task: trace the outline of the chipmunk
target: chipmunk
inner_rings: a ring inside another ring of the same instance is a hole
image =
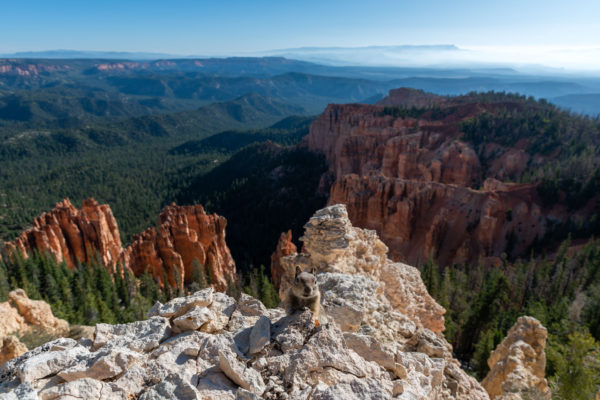
[[[310,309],[313,312],[316,325],[319,326],[320,308],[320,292],[316,283],[316,278],[314,274],[316,272],[314,268],[309,272],[303,272],[298,265],[296,267],[295,276],[293,284],[288,290],[286,296],[285,303],[287,314],[289,315],[296,311],[306,308]]]

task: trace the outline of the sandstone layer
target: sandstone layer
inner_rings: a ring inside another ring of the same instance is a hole
[[[69,331],[69,324],[64,320],[55,318],[49,305],[43,301],[29,299],[22,289],[17,289],[9,293],[9,301],[0,303],[0,342],[0,365],[11,359],[21,355],[27,351],[26,346],[20,342],[17,336],[21,336],[33,331],[37,334],[45,334],[53,336],[65,336]]]
[[[482,386],[486,389],[491,399],[502,400],[519,400],[531,398],[551,398],[545,375],[546,360],[545,351],[547,331],[537,319],[530,317],[520,317],[516,323],[509,331],[504,339],[492,353],[488,361],[490,371],[482,382]]]
[[[0,392],[5,399],[28,398],[54,399],[58,398],[151,399],[400,399],[489,399],[488,395],[479,383],[465,373],[452,357],[450,346],[439,333],[432,332],[427,326],[438,328],[443,310],[429,298],[417,271],[401,264],[390,262],[385,256],[386,248],[373,231],[355,229],[349,223],[343,207],[335,206],[318,212],[306,226],[305,241],[306,253],[282,257],[285,268],[295,259],[303,258],[303,265],[320,266],[317,280],[322,296],[322,323],[316,327],[313,314],[308,310],[286,316],[281,308],[268,309],[259,301],[245,294],[237,301],[210,288],[151,307],[147,320],[121,325],[97,324],[93,340],[60,339],[33,350],[6,364],[0,371]],[[389,293],[384,281],[399,279],[398,292]]]
[[[76,209],[69,200],[65,199],[48,212],[35,219],[34,226],[21,234],[15,241],[6,244],[9,251],[18,251],[25,257],[34,250],[49,254],[58,262],[65,262],[69,268],[74,268],[80,262],[89,262],[96,259],[112,273],[116,272],[117,263],[137,275],[143,274],[148,270],[156,280],[162,284],[166,281],[173,286],[178,284],[189,283],[193,280],[194,265],[204,269],[214,287],[219,290],[225,290],[229,282],[235,280],[235,265],[225,240],[226,219],[216,214],[207,214],[201,205],[189,206],[177,206],[173,204],[164,208],[159,217],[158,228],[150,228],[135,237],[131,245],[123,249],[117,223],[108,205],[100,205],[93,199],[84,200],[81,210]]]
[[[524,149],[526,145],[519,142],[513,148],[489,142],[479,148],[462,139],[461,123],[474,116],[499,109],[515,109],[519,104],[486,102],[477,102],[466,96],[459,98],[446,98],[408,89],[394,90],[377,105],[330,105],[312,125],[303,143],[311,150],[325,155],[330,167],[329,175],[333,177],[328,204],[346,204],[351,221],[357,226],[375,230],[389,247],[393,259],[417,264],[432,256],[441,264],[477,262],[483,258],[490,264],[498,263],[503,252],[515,256],[524,254],[547,233],[550,225],[565,220],[562,208],[545,210],[534,184],[503,183],[520,177],[530,165],[544,163],[544,156],[531,157]],[[428,108],[422,112],[412,106]]]
[[[455,263],[469,263],[482,259],[494,265],[503,252],[522,254],[546,232],[547,222],[542,212],[535,185],[502,185],[501,189],[490,188],[500,183],[490,179],[485,182],[483,190],[479,190],[436,182],[422,182],[373,174],[363,176],[348,174],[335,181],[331,189],[329,202],[333,204],[346,204],[351,221],[357,226],[376,230],[391,249],[392,258],[419,264],[432,257],[443,265]]]

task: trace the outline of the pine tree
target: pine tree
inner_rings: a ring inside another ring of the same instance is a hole
[[[473,355],[472,362],[474,372],[479,381],[485,377],[489,370],[488,366],[487,361],[491,353],[494,349],[494,331],[490,329],[484,332],[475,346],[475,351]]]
[[[429,292],[432,297],[437,297],[439,290],[439,270],[434,260],[432,254],[427,260],[425,264],[422,269],[421,277]]]
[[[126,274],[121,267],[120,261],[115,267],[115,273],[114,278],[116,294],[119,302],[122,307],[125,308],[129,305],[130,299],[130,294],[126,280],[127,278]]]
[[[239,298],[242,291],[241,286],[239,279],[235,280],[231,277],[228,277],[228,280],[226,294],[231,297],[237,300]]]
[[[259,282],[258,285],[260,289],[260,299],[264,305],[268,308],[273,308],[277,307],[280,302],[279,297],[275,289],[273,284],[265,273],[265,266],[261,264],[258,277]]]
[[[199,261],[196,257],[192,262],[192,278],[193,282],[189,286],[189,288],[192,293],[199,290],[207,287],[208,286],[205,269],[203,265]]]
[[[10,287],[8,277],[7,269],[6,265],[0,257],[0,302],[6,301],[8,298],[8,294],[10,291]]]
[[[246,294],[258,299],[260,298],[260,294],[259,281],[258,272],[256,269],[252,269],[252,270],[248,275],[246,279],[246,285],[244,285],[243,290]]]
[[[556,370],[555,376],[552,380],[553,394],[553,399],[564,400],[577,400],[592,399],[600,388],[600,344],[594,340],[592,336],[587,333],[575,332],[568,335],[568,343],[564,344],[554,343],[548,349],[548,355],[552,362]]]

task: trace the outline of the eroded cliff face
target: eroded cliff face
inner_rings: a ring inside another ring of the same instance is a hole
[[[502,107],[510,108],[512,104],[474,103],[465,98],[458,100],[402,89],[393,92],[378,105],[330,105],[312,125],[304,144],[311,150],[325,154],[330,166],[330,174],[335,177],[330,189],[329,204],[346,203],[351,221],[357,226],[375,230],[390,249],[392,258],[414,264],[422,262],[432,255],[442,264],[477,262],[482,258],[493,264],[499,262],[499,256],[504,252],[514,255],[525,254],[547,231],[549,219],[560,222],[562,210],[544,210],[534,184],[508,184],[501,181],[514,178],[524,172],[529,164],[543,162],[542,157],[533,161],[520,145],[512,148],[490,143],[483,147],[485,166],[472,145],[462,140],[461,122],[474,115]],[[417,115],[409,109],[413,107],[434,107]]]
[[[16,398],[37,397],[51,399],[59,397],[121,399],[136,398],[143,400],[168,398],[236,400],[243,399],[423,399],[438,400],[447,399],[484,400],[489,398],[482,386],[463,371],[451,353],[451,348],[441,334],[433,332],[428,326],[440,331],[443,326],[443,309],[428,296],[417,269],[386,259],[386,248],[373,231],[352,228],[343,206],[333,206],[316,213],[306,226],[304,238],[305,253],[282,257],[286,274],[282,277],[282,290],[288,279],[288,269],[297,262],[305,266],[318,266],[317,280],[322,296],[322,312],[319,327],[310,309],[288,315],[280,308],[268,309],[259,301],[244,294],[237,301],[210,288],[151,307],[147,320],[121,325],[98,324],[92,340],[59,339],[22,355],[0,369],[0,392]],[[390,293],[388,283],[397,290]]]
[[[420,264],[432,256],[441,264],[466,263],[481,259],[492,265],[500,261],[498,256],[504,252],[524,253],[535,240],[543,237],[547,224],[540,205],[535,185],[506,185],[489,179],[485,182],[483,190],[479,190],[436,182],[424,182],[371,174],[364,176],[349,174],[337,179],[331,189],[329,202],[346,204],[351,221],[358,226],[376,230],[391,250],[392,258]]]
[[[225,230],[227,222],[225,218],[216,214],[207,214],[201,205],[189,206],[177,206],[173,204],[164,208],[160,215],[158,228],[149,228],[141,234],[135,236],[131,245],[124,250],[122,258],[125,264],[129,266],[136,275],[143,274],[147,267],[156,280],[164,281],[165,275],[173,287],[178,282],[190,283],[193,281],[193,266],[195,262],[209,274],[211,282],[217,290],[225,290],[230,282],[235,279],[235,265],[225,240]]]
[[[177,206],[173,204],[164,208],[159,217],[158,228],[150,228],[135,237],[131,245],[123,250],[116,220],[108,205],[100,205],[93,199],[84,200],[81,210],[76,209],[69,200],[65,199],[48,212],[35,219],[33,227],[24,232],[15,241],[7,243],[7,248],[11,251],[18,251],[26,257],[33,249],[49,254],[59,262],[65,261],[69,268],[74,268],[78,262],[89,262],[97,258],[112,273],[116,272],[117,262],[137,275],[143,274],[147,269],[157,281],[164,283],[165,278],[172,287],[180,283],[190,283],[193,279],[193,267],[195,262],[210,275],[212,285],[218,290],[225,290],[229,282],[235,280],[236,268],[225,240],[226,219],[216,214],[207,214],[201,205],[189,206]]]
[[[490,371],[481,384],[489,394],[491,399],[502,400],[520,400],[528,398],[551,398],[545,375],[546,360],[545,351],[547,332],[546,328],[535,318],[525,316],[520,318],[509,331],[504,339],[492,353],[488,361]]]
[[[102,264],[114,273],[114,267],[122,251],[122,245],[117,223],[108,205],[100,205],[91,198],[84,201],[81,209],[76,209],[68,198],[56,204],[52,210],[36,218],[32,227],[24,232],[14,241],[8,243],[8,248],[20,251],[26,258],[29,251],[37,250],[51,254],[59,262],[65,262],[70,269],[74,268],[78,261],[89,262],[99,257]]]

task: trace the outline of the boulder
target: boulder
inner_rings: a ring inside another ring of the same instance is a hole
[[[247,368],[243,363],[238,360],[236,355],[234,352],[226,350],[218,350],[219,360],[219,367],[228,378],[243,388],[255,394],[260,395],[264,392],[265,385],[259,372],[252,368]]]
[[[27,352],[27,347],[16,337],[11,335],[0,338],[0,365]]]
[[[202,307],[196,306],[184,314],[180,316],[173,319],[173,324],[181,331],[192,330],[196,330],[200,328],[205,324],[210,321],[216,318],[215,314],[207,307]]]
[[[255,354],[259,352],[270,342],[271,334],[270,328],[271,324],[269,318],[263,315],[258,320],[250,332],[249,339],[249,354]]]
[[[163,305],[159,302],[152,307],[148,314],[149,317],[158,316],[168,318],[181,316],[194,307],[204,307],[208,306],[212,303],[213,293],[213,288],[208,288],[196,292],[191,296],[175,298]]]
[[[139,321],[126,324],[113,325],[107,324],[97,324],[92,345],[93,349],[97,350],[105,346],[110,347],[125,347],[138,352],[146,352],[158,347],[161,341],[169,337],[171,330],[169,320],[163,317],[153,317],[144,321]]]

